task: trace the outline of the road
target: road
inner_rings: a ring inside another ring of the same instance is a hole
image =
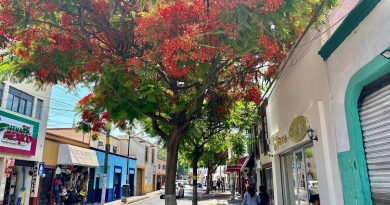
[[[191,205],[192,195],[192,187],[188,186],[186,186],[184,190],[185,192],[184,194],[184,198],[177,199],[177,204],[180,205]],[[132,204],[137,205],[165,205],[165,200],[159,198],[161,197],[157,196],[152,198],[151,198],[140,201]]]

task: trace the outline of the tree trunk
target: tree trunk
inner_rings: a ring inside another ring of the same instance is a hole
[[[102,186],[101,203],[103,205],[105,204],[106,189],[107,181],[108,162],[108,157],[110,149],[110,129],[106,134],[106,138],[105,153],[104,166],[103,181]]]
[[[177,205],[176,200],[176,189],[175,185],[176,179],[177,166],[178,156],[178,150],[180,142],[181,136],[182,138],[183,133],[178,133],[175,129],[167,142],[167,159],[166,166],[167,164],[166,174],[165,195],[165,204],[168,205]]]
[[[212,168],[208,167],[207,170],[207,187],[206,194],[209,194],[211,189],[212,189]]]
[[[193,194],[192,205],[197,205],[198,203],[197,185],[197,173],[198,163],[198,159],[195,155],[194,158],[192,165],[193,169]]]

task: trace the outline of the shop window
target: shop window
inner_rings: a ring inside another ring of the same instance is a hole
[[[148,160],[148,154],[149,148],[147,145],[145,148],[145,162],[149,161]]]
[[[4,87],[4,83],[0,83],[0,107],[2,104],[3,93]]]
[[[155,161],[155,149],[152,149],[152,154],[151,155],[152,159],[151,160],[154,165]]]
[[[292,152],[292,153],[282,156],[283,183],[283,187],[284,201],[286,201],[286,205],[305,204],[310,204],[308,203],[310,196],[318,194],[318,188],[317,171],[315,163],[315,159],[313,153],[313,147],[305,147]]]
[[[9,110],[31,117],[32,113],[32,112],[34,97],[28,94],[16,89],[10,86],[7,100],[7,104],[6,108]]]
[[[113,146],[113,153],[117,154],[118,148],[117,146]]]
[[[41,118],[42,111],[43,107],[43,100],[39,99],[37,101],[35,116],[36,119],[40,120]]]

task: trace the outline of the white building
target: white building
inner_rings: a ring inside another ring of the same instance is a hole
[[[318,53],[329,38],[337,29],[345,15],[356,5],[357,1],[344,1],[342,7],[330,12],[328,16],[328,24],[318,29],[312,29],[305,35],[283,70],[280,71],[278,78],[268,94],[268,103],[265,108],[268,133],[268,140],[270,144],[270,154],[272,158],[273,196],[275,205],[290,205],[294,204],[308,205],[311,196],[319,194],[322,204],[336,205],[345,204],[352,204],[351,199],[348,203],[344,203],[341,179],[339,168],[335,130],[336,126],[344,126],[340,124],[335,126],[333,114],[339,115],[341,110],[334,111],[331,102],[334,98],[331,92],[332,88],[339,90],[340,86],[330,79],[328,65]],[[339,60],[333,71],[337,81],[341,80],[339,73],[342,69]],[[345,51],[339,55],[340,60],[349,54]],[[260,165],[270,159],[262,157]],[[309,132],[314,137],[309,139]],[[356,48],[350,50],[352,55]],[[349,192],[344,189],[344,193]]]
[[[14,84],[7,81],[0,83],[0,144],[0,204],[17,203],[18,198],[24,199],[24,205],[33,204],[37,204],[37,198],[39,184],[38,167],[38,163],[42,161],[42,156],[50,102],[51,90],[50,86],[38,91],[34,85],[25,83]]]
[[[149,142],[144,139],[134,136],[136,137],[131,137],[130,144],[130,155],[137,159],[136,164],[135,195],[140,195],[154,191],[157,189],[157,145]],[[128,144],[128,138],[122,138],[120,145],[122,150],[127,150]]]

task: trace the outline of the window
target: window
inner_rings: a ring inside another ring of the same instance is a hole
[[[37,101],[35,116],[35,118],[40,120],[41,118],[42,111],[43,105],[43,100],[39,99]]]
[[[155,156],[155,149],[152,149],[152,154],[151,155],[152,159],[151,160],[154,165],[155,162],[155,158],[154,160]]]
[[[103,148],[104,144],[103,145],[103,141],[98,141],[98,148],[101,147]]]
[[[148,151],[149,147],[147,145],[145,148],[145,162],[149,161],[148,160]]]
[[[32,116],[32,112],[33,104],[34,97],[28,94],[16,89],[12,87],[10,87],[7,101],[7,105],[6,107],[7,109],[21,114],[26,115],[31,117]]]
[[[162,168],[164,171],[166,169],[166,165],[163,165]]]
[[[118,150],[117,146],[113,146],[113,153],[117,154],[117,148]]]
[[[4,83],[0,83],[0,106],[1,106],[3,94],[4,87]]]
[[[161,164],[158,164],[158,169],[161,169]]]

